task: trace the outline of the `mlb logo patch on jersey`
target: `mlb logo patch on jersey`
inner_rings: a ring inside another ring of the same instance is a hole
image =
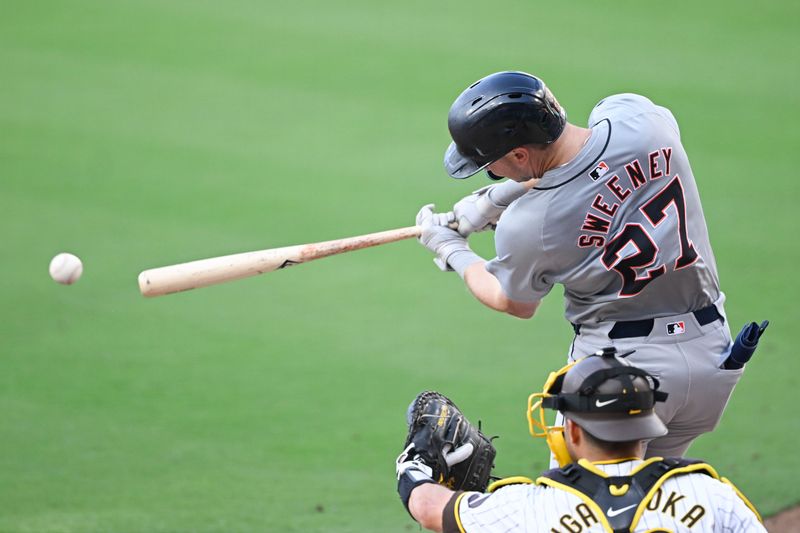
[[[679,322],[667,323],[667,335],[677,335],[685,333],[685,323],[682,321]]]
[[[609,168],[607,164],[602,160],[594,169],[589,172],[589,176],[593,181],[597,181],[599,179],[608,172]]]

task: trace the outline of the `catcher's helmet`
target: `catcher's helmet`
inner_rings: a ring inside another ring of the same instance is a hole
[[[453,141],[446,152],[444,160],[446,170],[450,176],[460,179],[472,176],[517,147],[529,144],[550,144],[560,136],[566,123],[566,114],[550,91],[541,80],[534,76],[523,72],[506,71],[492,74],[470,85],[452,104],[448,117],[448,127]]]
[[[544,408],[557,410],[595,437],[608,442],[622,442],[649,439],[665,435],[668,429],[654,412],[654,403],[667,400],[667,393],[658,390],[659,384],[657,379],[643,370],[632,366],[624,359],[617,357],[615,348],[607,348],[551,373],[541,393],[531,394],[528,403],[528,416],[530,432],[535,437],[545,437],[560,466],[564,466],[571,461],[564,442],[563,427],[548,425],[545,420]]]

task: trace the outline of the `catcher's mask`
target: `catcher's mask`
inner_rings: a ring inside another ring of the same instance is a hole
[[[632,366],[623,358],[629,354],[617,356],[614,348],[610,347],[565,366],[556,372],[551,372],[541,393],[531,394],[528,400],[527,415],[531,436],[546,438],[549,447],[561,467],[565,466],[573,461],[567,450],[563,426],[549,425],[545,417],[545,408],[558,411],[596,438],[610,442],[624,442],[649,439],[665,435],[668,429],[654,412],[654,403],[667,400],[667,393],[658,390],[659,384],[657,379],[643,370]]]

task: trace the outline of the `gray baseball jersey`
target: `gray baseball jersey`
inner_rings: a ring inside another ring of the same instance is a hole
[[[558,488],[525,484],[503,487],[491,494],[467,492],[460,497],[453,510],[453,517],[445,516],[445,531],[501,533],[520,532],[536,533],[571,532],[601,532],[606,531],[593,510],[577,495]],[[733,487],[703,474],[696,473],[669,478],[659,487],[634,528],[635,532],[664,531],[710,533],[766,532],[756,515],[738,495]],[[597,463],[596,467],[613,476],[629,474],[642,461],[628,461],[615,464]],[[624,510],[604,509],[606,513],[614,514]]]
[[[670,111],[637,94],[619,94],[602,100],[588,118],[592,134],[578,155],[566,165],[546,172],[537,186],[509,206],[498,223],[495,240],[497,255],[485,268],[497,278],[509,299],[528,302],[542,299],[556,283],[564,285],[567,319],[574,323],[596,323],[611,320],[634,320],[683,313],[707,307],[720,297],[716,267],[692,170],[680,140],[679,127]]]
[[[602,100],[589,115],[590,137],[577,156],[564,166],[546,172],[536,187],[511,204],[498,223],[495,239],[497,257],[485,264],[511,300],[538,301],[557,283],[564,285],[567,320],[582,325],[568,352],[573,360],[613,344],[621,354],[635,349],[630,362],[658,377],[669,398],[655,407],[670,433],[649,443],[647,455],[682,456],[696,436],[715,429],[742,371],[718,368],[732,345],[726,320],[701,321],[692,313],[714,304],[719,315],[724,317],[724,295],[720,290],[715,262],[694,177],[680,139],[679,127],[670,111],[637,94],[619,94]],[[635,321],[654,318],[652,330],[612,338],[609,333],[618,321]]]

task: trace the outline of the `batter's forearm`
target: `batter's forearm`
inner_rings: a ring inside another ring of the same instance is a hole
[[[533,317],[540,302],[520,302],[509,299],[505,294],[497,278],[485,269],[486,261],[479,261],[470,265],[464,272],[464,280],[471,293],[482,303],[492,309],[525,319]]]

